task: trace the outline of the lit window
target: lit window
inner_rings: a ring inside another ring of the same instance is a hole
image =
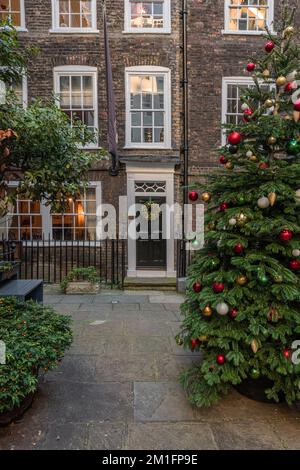
[[[133,0],[125,0],[125,30],[131,32],[170,32],[170,0],[147,0],[143,1]]]
[[[55,92],[58,97],[58,102],[60,107],[69,117],[72,125],[76,125],[76,122],[80,121],[87,126],[87,128],[95,133],[95,140],[97,139],[96,135],[98,126],[97,99],[97,72],[95,68],[89,67],[76,67],[78,68],[69,67],[63,68],[59,67],[55,69]]]
[[[51,213],[50,206],[43,202],[21,199],[17,199],[16,203],[10,209],[8,215],[0,220],[0,236],[17,241],[38,241],[43,239],[47,240],[66,241],[89,241],[98,240],[100,236],[100,230],[102,218],[99,215],[99,208],[101,205],[101,182],[91,182],[87,188],[83,190],[81,196],[75,201],[71,199],[67,202],[67,208],[63,214],[59,213]],[[14,191],[18,184],[13,182],[9,192]]]
[[[64,214],[52,214],[52,232],[54,240],[70,241],[71,240],[79,240],[83,241],[88,240],[96,240],[96,234],[97,221],[96,212],[97,208],[96,199],[96,188],[88,188],[77,201],[70,199],[67,204],[67,208]]]
[[[256,33],[263,32],[266,26],[270,27],[273,20],[273,0],[225,0],[225,32]]]
[[[5,20],[10,19],[16,28],[25,28],[24,19],[24,0],[1,0],[0,5],[0,22]]]
[[[18,240],[42,240],[42,226],[41,207],[40,202],[30,201],[29,200],[17,199],[13,209],[5,218],[5,234],[9,239]]]
[[[53,12],[53,30],[60,31],[96,31],[96,0],[52,0]]]
[[[170,106],[170,94],[169,71],[155,72],[146,71],[138,73],[133,70],[127,72],[127,86],[128,90],[127,101],[127,145],[133,147],[170,147],[170,123],[171,119]]]

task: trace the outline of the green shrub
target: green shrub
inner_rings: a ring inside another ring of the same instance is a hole
[[[62,289],[65,293],[70,282],[79,281],[83,280],[91,283],[94,284],[100,283],[100,278],[98,275],[97,269],[94,267],[88,267],[84,268],[73,268],[68,274],[62,281],[60,284],[61,289]]]
[[[24,397],[37,389],[38,384],[37,371],[41,370],[47,371],[56,367],[63,357],[65,349],[72,344],[72,332],[70,328],[70,317],[59,315],[50,307],[31,302],[19,302],[13,298],[0,298],[0,341],[3,341],[6,347],[6,363],[0,366],[0,413],[7,412],[20,405]]]

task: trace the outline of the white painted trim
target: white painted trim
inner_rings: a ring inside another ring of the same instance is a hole
[[[87,66],[81,66],[69,65],[67,66],[60,66],[54,67],[53,71],[54,77],[54,93],[58,95],[60,91],[59,82],[59,77],[62,75],[75,75],[79,76],[84,75],[89,75],[93,77],[93,103],[95,111],[95,130],[99,131],[98,103],[98,72],[97,67]],[[98,148],[98,144],[92,143],[84,147],[86,149],[93,149]],[[59,100],[56,101],[59,107]]]
[[[223,77],[222,80],[222,90],[221,121],[222,125],[227,123],[226,122],[227,100],[227,95],[228,85],[232,84],[234,85],[238,85],[245,86],[253,84],[254,82],[252,77]],[[225,130],[221,127],[221,146],[226,145],[226,134]]]
[[[166,188],[165,192],[155,193],[166,198],[166,204],[170,206],[174,205],[174,175],[175,171],[174,164],[165,164],[164,166],[154,167],[150,164],[144,163],[146,164],[126,163],[127,181],[127,191],[128,209],[135,204],[135,197],[141,192],[135,192],[135,181],[162,181],[166,182]],[[176,277],[175,264],[175,242],[173,238],[167,239],[167,270],[146,270],[137,269],[136,264],[136,240],[133,240],[128,237],[128,266],[127,277],[145,277],[149,276],[164,277]],[[173,222],[172,220],[171,233],[173,233]]]
[[[171,0],[164,0],[163,4],[163,8],[164,28],[131,28],[131,15],[130,0],[124,0],[124,29],[123,33],[140,34],[171,34]]]
[[[92,28],[73,28],[69,27],[65,28],[59,27],[59,9],[58,0],[51,0],[52,6],[52,27],[49,32],[52,33],[80,33],[78,34],[87,33],[95,33],[99,32],[97,29],[97,4],[96,0],[92,0],[92,6],[91,10],[92,16]]]
[[[230,0],[224,0],[224,20],[225,26],[223,30],[222,29],[222,34],[246,35],[253,35],[260,36],[267,33],[264,31],[238,30],[230,30],[229,27],[229,10]],[[274,0],[268,0],[269,4],[269,6],[267,12],[267,20],[266,22],[272,34],[274,31],[273,32],[274,12]],[[243,6],[247,8],[247,5]],[[251,5],[248,6],[251,7]]]
[[[171,72],[169,68],[158,66],[134,66],[125,68],[125,83],[126,119],[125,142],[125,149],[171,149],[172,119],[172,114],[171,103],[172,99],[171,76]],[[159,75],[164,75],[164,90],[165,110],[164,129],[165,143],[131,143],[131,124],[130,119],[131,115],[130,102],[130,76],[136,75],[150,75],[154,76]]]

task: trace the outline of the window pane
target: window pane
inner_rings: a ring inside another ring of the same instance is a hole
[[[141,141],[141,129],[139,128],[132,128],[131,131],[131,141],[134,143],[140,143]]]
[[[164,107],[164,95],[162,94],[158,94],[160,95],[154,95],[154,103],[153,105],[154,109],[163,109]]]
[[[159,129],[160,128],[155,128],[154,131],[154,139],[155,143],[160,143],[164,142],[164,130],[163,128]]]
[[[140,94],[136,95],[131,94],[131,109],[141,109],[141,96]]]
[[[164,124],[164,113],[162,112],[155,112],[154,115],[154,125],[157,126],[163,126]]]
[[[145,109],[151,109],[152,107],[152,95],[150,94],[144,94],[142,98],[142,108]]]
[[[140,126],[141,124],[141,113],[139,112],[135,112],[131,114],[131,125],[134,126]]]
[[[144,112],[143,115],[143,125],[146,126],[152,126],[153,113],[151,112]]]
[[[147,143],[152,143],[153,141],[153,129],[151,128],[144,128],[143,133],[144,142]]]

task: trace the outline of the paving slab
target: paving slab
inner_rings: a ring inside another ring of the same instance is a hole
[[[292,418],[287,419],[281,419],[279,424],[278,422],[274,422],[273,420],[269,421],[270,426],[276,435],[282,443],[284,448],[290,450],[300,450],[300,418]]]
[[[199,424],[183,423],[136,423],[129,425],[126,448],[140,450],[146,449],[153,450],[195,450],[199,449],[204,450],[216,450],[217,446],[211,429],[209,425],[204,423]]]
[[[37,445],[36,449],[39,450],[84,450],[87,448],[88,440],[88,424],[84,423],[77,424],[71,423],[63,424],[59,424],[53,423],[50,428],[48,432],[45,434],[45,438]]]
[[[165,322],[159,321],[153,321],[149,318],[150,319],[143,319],[139,321],[129,320],[125,320],[125,335],[133,335],[133,331],[136,336],[166,336],[164,337],[170,336],[170,331],[168,326]]]
[[[32,420],[36,422],[47,422],[49,426],[53,423],[57,424],[76,423],[86,423],[92,421],[128,421],[132,420],[133,413],[132,400],[132,388],[129,383],[105,382],[100,384],[88,383],[56,381],[42,383],[36,399],[32,407],[25,416],[23,423],[26,427],[26,422]]]
[[[115,355],[111,356],[101,356],[96,361],[96,375],[99,382],[111,381],[124,382],[133,382],[134,380],[149,381],[155,380],[157,376],[157,369],[155,357],[151,355],[133,354],[125,356],[117,357]]]
[[[224,450],[229,450],[233,449],[238,450],[276,450],[283,449],[283,443],[276,435],[270,426],[266,425],[266,423],[256,422],[241,421],[238,423],[212,423],[211,428],[216,442],[219,449]]]
[[[120,450],[124,448],[127,431],[127,426],[124,422],[114,423],[100,422],[98,423],[92,423],[88,424],[88,435],[87,450]]]

